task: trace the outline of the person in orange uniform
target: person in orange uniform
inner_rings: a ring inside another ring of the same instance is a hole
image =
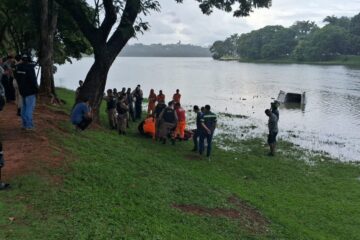
[[[151,115],[139,124],[138,129],[141,135],[150,136],[155,140],[156,130],[156,129],[155,125],[156,121],[153,115]]]
[[[184,139],[186,124],[186,111],[182,108],[180,103],[178,102],[176,103],[175,104],[175,110],[178,117],[178,122],[176,130],[176,133],[180,138],[182,140]]]
[[[175,94],[173,95],[173,99],[174,103],[180,103],[181,95],[179,92],[179,89],[177,89]]]
[[[148,109],[147,113],[149,117],[150,115],[154,114],[155,106],[157,99],[157,97],[154,91],[154,89],[151,89],[150,92],[148,99]]]
[[[165,96],[162,91],[163,90],[160,90],[158,95],[157,96],[157,102],[160,103],[165,103]]]

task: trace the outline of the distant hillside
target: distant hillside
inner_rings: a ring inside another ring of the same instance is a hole
[[[198,46],[187,44],[189,45],[181,44],[170,44],[166,45],[158,44],[147,45],[139,44],[135,44],[133,45],[127,45],[120,54],[120,56],[127,57],[211,57],[211,54],[209,48]]]

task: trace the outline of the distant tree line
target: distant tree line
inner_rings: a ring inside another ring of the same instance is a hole
[[[166,44],[168,45],[156,44],[147,45],[139,44],[132,45],[127,45],[120,54],[120,56],[139,57],[211,57],[211,52],[210,54],[209,48],[198,46],[187,44]]]
[[[352,18],[329,16],[324,19],[326,25],[321,28],[311,21],[298,21],[288,28],[279,25],[273,26],[267,26],[261,29],[253,31],[249,33],[239,35],[235,34],[222,41],[218,41],[214,42],[210,49],[213,59],[219,59],[228,57],[233,58],[239,58],[251,60],[273,60],[285,58],[290,58],[299,61],[325,61],[333,59],[340,55],[360,55],[360,13]]]

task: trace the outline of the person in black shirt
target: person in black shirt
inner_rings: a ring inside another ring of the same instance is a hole
[[[75,102],[78,103],[79,101],[79,95],[80,91],[83,86],[84,82],[81,80],[79,80],[79,85],[75,92]]]
[[[140,85],[137,85],[137,86],[133,93],[132,94],[135,99],[135,118],[137,119],[141,119],[142,111],[142,109],[143,93],[140,87]]]
[[[21,110],[22,126],[25,130],[34,130],[33,117],[33,112],[35,108],[36,100],[36,96],[38,92],[38,85],[34,65],[30,63],[31,59],[30,55],[23,55],[22,58],[23,62],[17,65],[15,75],[16,81],[17,79],[20,94],[23,100],[23,105]]]
[[[156,137],[156,139],[159,139],[159,117],[162,112],[166,107],[166,104],[162,102],[158,102],[158,103],[155,108],[154,114],[156,122],[155,120]]]
[[[210,161],[210,156],[212,148],[212,145],[213,135],[216,128],[217,120],[217,116],[209,110],[212,108],[208,105],[206,105],[205,108],[205,112],[201,118],[200,121],[201,127],[200,134],[199,147],[199,151],[200,155],[202,155],[204,151],[204,141],[206,138],[207,142],[207,155],[206,155],[209,159]]]
[[[111,129],[116,129],[116,99],[113,95],[113,93],[111,89],[108,89],[107,91],[107,95],[105,98],[107,104],[106,111],[108,115],[109,125]]]
[[[173,135],[173,131],[174,131],[177,125],[178,119],[176,112],[173,107],[173,103],[172,101],[168,103],[168,107],[164,108],[160,115],[159,114],[158,124],[159,132],[158,132],[160,140],[162,140],[164,144],[166,143],[166,139],[167,137],[171,137],[173,145],[174,143],[175,145],[175,136]]]

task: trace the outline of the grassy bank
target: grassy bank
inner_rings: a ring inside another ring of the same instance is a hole
[[[302,64],[323,65],[340,65],[353,66],[355,67],[360,66],[360,56],[339,56],[331,60],[325,61],[299,61],[291,58],[271,59],[273,60],[268,59],[264,59],[256,60],[251,59],[231,58],[227,57],[219,59],[222,61],[237,61],[247,63],[263,63],[284,64]]]
[[[53,175],[61,176],[63,180],[61,184],[56,185],[49,182],[45,177],[33,174],[12,179],[13,190],[0,193],[0,239],[180,239],[360,239],[360,171],[359,167],[334,161],[318,156],[311,157],[306,161],[300,160],[305,154],[287,142],[280,142],[279,147],[281,153],[275,158],[266,157],[267,150],[260,138],[236,143],[233,151],[225,151],[215,148],[211,163],[188,151],[193,147],[190,142],[182,142],[174,146],[155,143],[138,135],[134,123],[127,136],[119,136],[114,132],[99,128],[78,134],[73,132],[72,127],[67,121],[59,125],[59,131],[49,131],[52,142],[65,150],[53,154],[62,154],[66,157],[68,165],[60,168],[47,170]],[[58,94],[69,103],[57,110],[70,111],[73,98],[73,92],[61,89]],[[241,206],[230,199],[242,202]],[[106,120],[102,110],[102,121]],[[235,210],[239,212],[239,216],[234,214]],[[173,206],[189,206],[182,208]],[[15,217],[13,221],[8,217]]]

